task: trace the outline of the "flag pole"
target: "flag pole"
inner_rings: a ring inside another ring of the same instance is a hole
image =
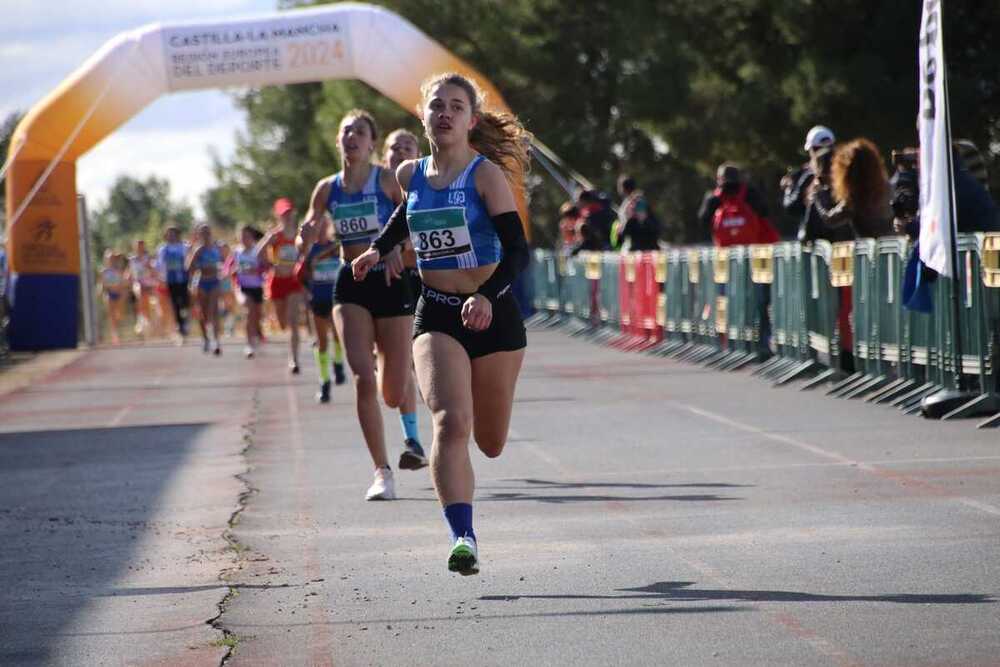
[[[955,177],[954,154],[951,123],[949,81],[946,60],[942,65],[945,123],[947,140],[948,196],[951,213],[951,228],[950,251],[952,266],[952,281],[951,300],[953,327],[953,340],[955,383],[955,389],[960,392],[964,391],[962,336],[960,316],[960,282],[959,255],[957,245],[958,226],[957,211],[957,199],[955,189]],[[945,47],[943,28],[939,37],[942,42],[942,52]]]
[[[944,56],[945,49],[943,9],[943,0],[938,1],[939,22],[937,38],[940,42],[941,61],[938,65],[942,81],[944,124],[945,130],[948,207],[950,211],[950,245],[949,249],[952,287],[950,296],[952,326],[951,330],[953,359],[954,387],[945,386],[942,390],[924,398],[921,402],[921,412],[927,418],[942,418],[965,405],[975,398],[974,394],[966,392],[963,371],[962,329],[961,324],[959,255],[957,245],[957,202],[955,189],[954,152],[952,141],[950,113],[950,97],[948,87],[947,60]]]

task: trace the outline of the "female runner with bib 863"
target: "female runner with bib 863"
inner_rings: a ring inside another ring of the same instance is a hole
[[[429,78],[421,87],[423,124],[431,146],[431,157],[404,162],[397,170],[398,181],[407,194],[406,204],[398,208],[372,247],[353,262],[355,277],[361,281],[385,254],[391,252],[409,236],[416,250],[423,289],[416,311],[413,343],[415,364],[421,392],[433,416],[432,478],[454,540],[448,558],[448,569],[468,576],[479,572],[478,548],[472,524],[474,474],[467,446],[472,434],[480,450],[491,459],[500,455],[506,443],[516,382],[524,355],[527,340],[521,314],[509,286],[528,263],[528,248],[509,180],[528,168],[528,134],[514,116],[483,111],[483,96],[474,82],[454,73]]]
[[[383,260],[372,264],[368,278],[355,279],[349,263],[365,251],[378,234],[401,199],[400,189],[392,173],[374,164],[372,160],[378,133],[375,121],[368,112],[357,109],[348,112],[339,125],[338,144],[343,170],[315,185],[304,229],[304,236],[314,234],[327,210],[333,223],[333,233],[340,246],[344,264],[337,278],[334,290],[334,322],[354,378],[358,419],[375,469],[373,481],[366,494],[366,500],[390,500],[395,498],[394,480],[386,451],[384,429],[378,398],[380,392],[388,407],[399,408],[413,385],[410,338],[416,299],[408,282],[402,279],[403,264],[399,250],[387,253]],[[417,469],[428,465],[423,451],[416,436],[416,417],[415,413],[400,417],[407,432],[399,468]],[[378,374],[373,357],[373,347],[377,352]]]

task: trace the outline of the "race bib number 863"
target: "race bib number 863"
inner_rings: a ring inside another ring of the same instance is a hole
[[[442,208],[408,212],[408,219],[411,240],[419,259],[425,261],[461,255],[472,251],[470,234],[465,218],[465,211],[463,207]]]

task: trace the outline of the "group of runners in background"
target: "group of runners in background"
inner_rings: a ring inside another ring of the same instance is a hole
[[[120,256],[107,255],[101,281],[112,324],[117,322],[127,289],[135,290],[139,329],[150,326],[151,297],[158,294],[162,312],[168,309],[181,338],[187,335],[188,302],[193,294],[205,354],[222,355],[220,304],[233,313],[237,288],[246,309],[246,357],[253,358],[262,339],[261,312],[266,295],[282,328],[289,330],[289,373],[300,373],[299,317],[307,305],[312,316],[313,348],[319,376],[318,402],[330,402],[331,377],[338,385],[346,381],[342,359],[346,356],[355,390],[358,421],[375,471],[365,499],[390,500],[396,496],[379,401],[399,411],[404,443],[397,467],[416,470],[429,464],[417,433],[417,386],[432,416],[431,475],[452,535],[447,568],[465,575],[479,572],[478,550],[472,519],[474,479],[468,445],[471,437],[490,459],[500,455],[506,442],[516,382],[526,347],[525,329],[510,285],[528,262],[527,244],[510,183],[524,174],[528,165],[528,135],[514,116],[484,111],[482,94],[474,82],[457,74],[429,78],[421,88],[423,125],[432,154],[419,160],[419,138],[405,130],[396,130],[385,140],[381,159],[375,159],[379,128],[369,112],[352,109],[340,122],[337,140],[342,169],[314,185],[302,223],[288,197],[273,202],[274,226],[266,232],[245,225],[235,249],[216,241],[209,226],[200,225],[190,243],[183,243],[178,229],[169,229],[154,258],[139,241],[126,267]]]

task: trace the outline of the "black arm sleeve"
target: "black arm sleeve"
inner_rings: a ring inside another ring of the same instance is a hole
[[[372,242],[371,247],[377,250],[382,258],[394,249],[394,248],[408,238],[409,232],[408,224],[406,216],[406,202],[402,202],[395,210],[377,238]]]
[[[529,251],[522,223],[516,210],[492,216],[493,222],[503,250],[503,256],[492,275],[480,286],[477,292],[488,298],[493,303],[507,290],[518,275],[527,267],[529,260]]]

